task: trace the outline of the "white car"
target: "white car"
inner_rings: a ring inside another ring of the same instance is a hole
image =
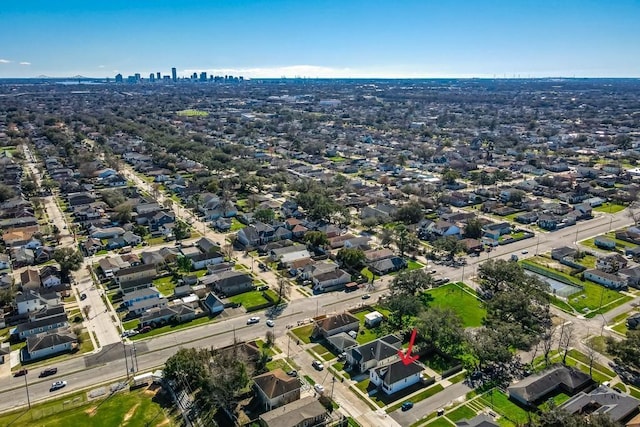
[[[266,325],[269,327],[273,327],[275,326],[275,322],[272,320],[270,319],[266,321]]]
[[[56,381],[54,382],[53,382],[50,388],[50,391],[54,391],[62,388],[66,386],[68,382],[64,381]]]
[[[247,321],[247,325],[259,323],[260,319],[260,317],[256,316],[252,316],[254,317],[250,317]]]
[[[521,254],[528,254],[528,250],[523,250],[522,249]]]
[[[318,360],[313,360],[312,365],[316,370],[321,371],[324,369],[324,365]]]
[[[322,394],[323,393],[325,389],[323,385],[318,383],[317,382],[314,386],[315,391],[320,394]]]

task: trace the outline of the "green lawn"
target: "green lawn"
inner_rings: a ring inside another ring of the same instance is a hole
[[[313,324],[307,324],[309,325],[302,326],[291,330],[292,333],[299,339],[303,342],[307,344],[311,342],[310,339],[311,334],[313,331]]]
[[[291,365],[288,363],[286,359],[282,358],[280,359],[275,359],[269,362],[267,362],[266,366],[268,370],[272,371],[279,368],[286,372],[292,369]]]
[[[438,418],[426,425],[429,427],[450,427],[456,425],[449,421],[445,418]]]
[[[454,422],[459,421],[463,419],[470,419],[476,416],[476,411],[465,405],[463,405],[445,415],[450,420]]]
[[[215,320],[218,318],[212,318],[205,316],[190,321],[182,323],[175,325],[170,324],[165,326],[153,329],[148,332],[143,334],[139,334],[129,338],[129,339],[134,340],[138,340],[166,333],[173,332],[183,329],[198,326]]]
[[[526,411],[508,399],[508,395],[493,389],[481,397],[482,402],[493,409],[504,417],[519,425],[524,425],[528,420],[528,416]]]
[[[371,282],[374,276],[374,274],[367,268],[369,267],[366,267],[361,270],[361,272],[362,276],[366,277],[368,282]]]
[[[130,392],[122,392],[103,398],[89,401],[84,391],[40,404],[33,405],[31,411],[16,411],[0,416],[0,425],[16,427],[44,426],[51,427],[82,426],[90,425],[94,427],[142,427],[152,425],[156,426],[160,425],[170,427],[180,425],[170,412],[173,405],[169,399],[159,399],[159,395],[154,398],[154,394],[143,389]]]
[[[234,217],[232,220],[231,225],[230,232],[234,232],[238,231],[243,228],[247,226],[241,223]]]
[[[417,261],[416,261],[409,259],[407,263],[407,270],[411,271],[412,270],[422,269],[424,266],[424,265]]]
[[[426,292],[434,299],[428,304],[434,307],[449,308],[456,312],[461,318],[465,327],[474,327],[481,326],[482,321],[486,314],[483,304],[480,300],[475,297],[475,291],[463,284],[451,283]]]
[[[262,291],[250,291],[244,293],[233,296],[228,298],[231,302],[235,303],[239,303],[243,305],[248,312],[251,308],[260,306],[269,302],[262,294]]]
[[[440,384],[436,384],[429,387],[414,395],[409,399],[414,403],[416,403],[426,399],[438,393],[445,388]],[[402,399],[398,396],[393,398],[400,400],[398,402],[391,406],[386,409],[386,412],[389,413],[394,411],[400,408],[402,404],[406,399]]]
[[[172,276],[167,276],[153,280],[153,285],[157,288],[160,293],[166,297],[172,295],[176,286]]]
[[[596,212],[601,212],[614,214],[619,212],[625,209],[627,207],[626,206],[614,203],[606,202],[602,205],[594,208],[592,210]]]

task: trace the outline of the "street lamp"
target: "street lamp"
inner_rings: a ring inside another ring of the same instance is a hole
[[[26,372],[24,376],[26,393],[28,404],[28,408],[31,409],[30,397],[28,387],[27,376]]]

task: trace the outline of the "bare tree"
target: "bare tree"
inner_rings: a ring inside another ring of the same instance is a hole
[[[593,367],[598,356],[598,352],[594,349],[592,345],[588,344],[586,347],[586,355],[588,359],[589,370],[589,374],[591,378],[592,377],[592,373]]]
[[[284,297],[288,297],[290,294],[291,289],[289,281],[283,278],[279,278],[278,283],[278,304],[282,301]]]
[[[564,322],[561,327],[560,334],[558,341],[558,352],[563,351],[562,363],[564,364],[566,363],[566,359],[569,349],[573,343],[574,337],[574,325],[570,322]]]
[[[545,366],[549,366],[549,357],[555,336],[555,329],[552,325],[548,325],[545,329],[542,334],[541,341],[541,345],[544,357]]]
[[[266,344],[269,348],[275,341],[275,333],[271,330],[268,330],[265,334]]]
[[[89,305],[85,305],[87,306],[82,307],[82,311],[86,319],[90,318],[89,317],[89,314],[91,310],[91,306]]]
[[[222,248],[223,254],[224,254],[226,258],[231,259],[233,256],[233,245],[231,244],[224,244]]]

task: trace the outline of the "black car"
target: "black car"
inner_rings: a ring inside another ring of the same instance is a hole
[[[80,297],[80,299],[84,301],[87,297],[88,296],[84,293],[82,293]]]
[[[289,370],[291,371],[287,371],[287,375],[291,376],[292,377],[297,377],[298,375],[297,371],[295,370]]]
[[[39,377],[45,377],[49,376],[54,375],[57,373],[57,368],[48,368],[40,372]]]

